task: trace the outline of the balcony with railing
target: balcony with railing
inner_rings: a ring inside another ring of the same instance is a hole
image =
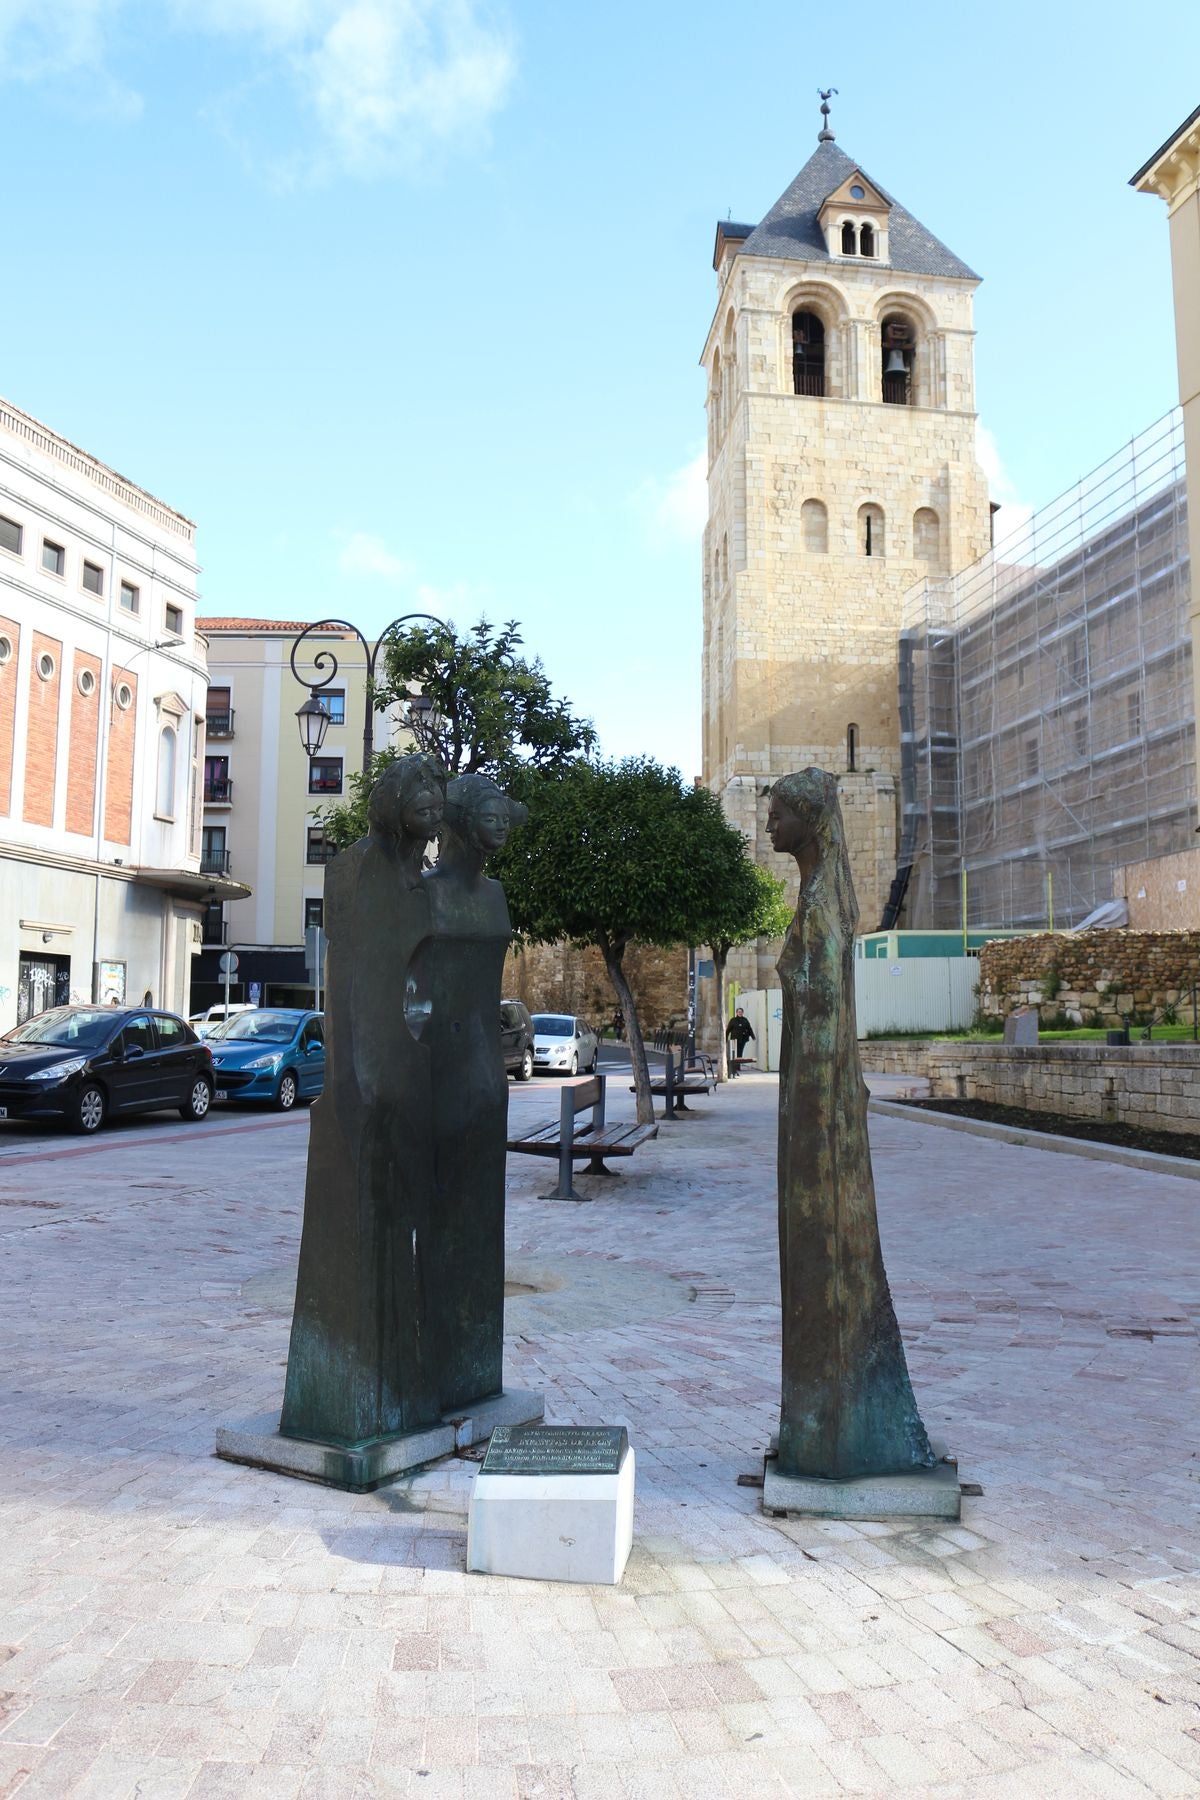
[[[206,713],[206,736],[208,740],[233,738],[234,733],[234,724],[235,714],[232,709],[225,709]]]
[[[204,785],[204,804],[209,805],[218,805],[231,804],[233,783],[230,777],[217,778],[205,778]]]
[[[202,849],[200,857],[200,873],[218,876],[228,875],[230,869],[231,853],[223,849]]]

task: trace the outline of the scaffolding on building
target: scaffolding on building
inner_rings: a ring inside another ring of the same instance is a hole
[[[1126,864],[1191,847],[1195,841],[1195,733],[1182,417],[1177,408],[954,577],[922,581],[905,596],[899,658],[902,777],[902,869],[911,868],[906,921],[912,927],[984,926],[1038,928],[1074,925],[1111,896],[1113,871]]]

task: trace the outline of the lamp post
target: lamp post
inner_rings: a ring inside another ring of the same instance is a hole
[[[290,654],[290,665],[294,678],[310,691],[309,699],[300,707],[296,715],[306,755],[311,759],[320,749],[329,721],[328,713],[317,696],[320,691],[336,679],[339,666],[336,654],[328,644],[317,650],[313,658],[314,679],[306,679],[297,668],[297,656],[303,642],[313,634],[336,628],[357,638],[363,647],[366,663],[362,768],[365,775],[369,773],[374,750],[375,674],[377,656],[386,638],[406,624],[415,620],[423,620],[445,629],[445,622],[432,615],[415,612],[394,620],[381,632],[373,647],[357,626],[345,620],[327,619],[316,622],[305,629],[293,643]],[[423,718],[432,711],[432,702],[418,695],[410,704],[410,709]]]

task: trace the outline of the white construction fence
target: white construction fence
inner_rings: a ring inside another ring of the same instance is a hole
[[[942,1032],[969,1029],[976,1012],[979,976],[978,958],[961,956],[945,958],[919,957],[893,961],[856,959],[854,966],[857,1026],[859,1038],[885,1033]],[[759,1068],[778,1070],[782,1029],[782,997],[779,989],[739,991],[733,1004],[742,1007],[754,1031]]]

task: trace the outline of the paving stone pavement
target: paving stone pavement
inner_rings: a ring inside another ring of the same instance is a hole
[[[214,1427],[279,1400],[307,1136],[306,1119],[223,1113],[199,1128],[163,1118],[83,1144],[18,1128],[0,1135],[0,1797],[27,1800],[391,1800],[707,1800],[707,1796],[1123,1796],[1200,1794],[1200,1661],[1196,1331],[1200,1284],[1195,1183],[881,1117],[871,1120],[885,1248],[922,1410],[981,1489],[955,1529],[765,1519],[737,1475],[758,1469],[777,1405],[778,1318],[772,1078],[747,1075],[643,1148],[614,1181],[580,1178],[592,1205],[550,1204],[551,1164],[510,1158],[509,1238],[513,1279],[507,1378],[544,1388],[551,1420],[626,1424],[639,1453],[635,1551],[619,1589],[516,1582],[464,1574],[466,1505],[474,1464],[458,1459],[361,1498],[215,1460]],[[555,1106],[554,1083],[513,1089],[514,1116]]]

